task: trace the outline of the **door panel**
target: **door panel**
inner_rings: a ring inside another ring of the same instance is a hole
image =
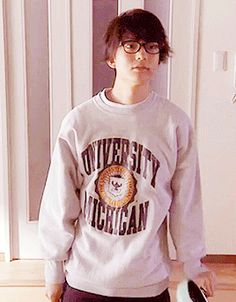
[[[37,7],[35,7],[36,2],[32,3],[28,1],[8,1],[4,2],[5,16],[5,26],[7,26],[6,37],[8,53],[6,54],[7,58],[7,86],[8,108],[7,115],[10,141],[9,146],[10,167],[9,190],[9,219],[12,225],[6,227],[9,231],[9,237],[11,241],[8,245],[11,250],[9,254],[9,258],[28,258],[32,257],[36,258],[40,258],[39,247],[37,237],[37,225],[39,206],[49,162],[49,154],[50,150],[49,141],[49,112],[48,81],[48,71],[47,23],[47,0],[37,2]],[[30,26],[26,28],[26,23]],[[42,26],[39,22],[43,22]]]

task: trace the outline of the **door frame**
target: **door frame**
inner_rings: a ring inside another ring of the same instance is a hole
[[[4,105],[1,112],[3,124],[1,131],[1,135],[3,139],[3,149],[1,159],[1,166],[4,167],[3,176],[3,180],[1,184],[3,188],[3,200],[5,212],[4,227],[6,233],[4,245],[5,247],[4,253],[6,262],[18,258],[20,253],[20,247],[19,243],[21,238],[17,235],[20,230],[19,221],[23,216],[25,220],[25,224],[29,225],[28,235],[36,231],[36,223],[28,221],[28,175],[27,148],[28,144],[27,133],[27,117],[26,102],[27,98],[26,79],[27,74],[25,60],[25,53],[26,49],[25,45],[24,14],[24,1],[22,0],[15,2],[11,0],[1,0],[1,22],[3,25],[3,44],[1,48],[3,52],[3,67],[1,70],[1,77],[4,78],[3,83],[5,91]],[[26,202],[20,203],[21,199]],[[27,236],[23,239],[27,241]],[[37,242],[36,238],[33,239]]]
[[[136,8],[142,8],[143,10],[144,6],[144,1],[146,0],[128,0],[130,1],[124,0],[118,0],[118,14],[119,14],[127,10],[131,9],[135,7]]]
[[[2,210],[1,228],[4,229],[4,236],[3,245],[4,250],[0,252],[4,254],[4,260],[9,262],[12,258],[12,252],[13,232],[12,227],[13,223],[12,214],[11,183],[10,174],[10,151],[9,128],[9,111],[7,99],[7,90],[8,92],[7,83],[8,72],[7,68],[6,29],[6,24],[5,11],[4,0],[1,0],[0,3],[0,94],[1,92],[0,98],[1,102],[0,111],[0,139],[2,147],[0,149],[0,171],[1,175],[0,180],[0,201],[2,205],[3,212]]]
[[[185,111],[190,117],[195,128],[196,128],[196,120],[195,122],[197,95],[197,80],[198,58],[198,52],[200,17],[200,10],[201,0],[191,0],[187,2],[183,0],[176,1],[172,0],[171,9],[172,20],[171,21],[171,38],[170,36],[171,46],[175,52],[171,60],[170,83],[170,100],[175,103]],[[182,21],[186,20],[187,24]]]

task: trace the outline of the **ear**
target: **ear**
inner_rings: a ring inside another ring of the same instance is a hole
[[[110,68],[115,69],[116,66],[114,58],[111,58],[106,61],[106,62]]]

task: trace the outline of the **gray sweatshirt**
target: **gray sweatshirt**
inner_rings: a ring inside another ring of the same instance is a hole
[[[74,288],[106,296],[141,297],[148,297],[157,295],[167,288],[170,274],[170,263],[167,240],[167,221],[176,250],[177,260],[183,262],[185,271],[188,277],[205,270],[200,261],[205,254],[198,160],[193,131],[189,118],[182,110],[153,92],[142,102],[131,105],[118,104],[108,100],[104,90],[88,101],[74,108],[63,120],[56,143],[42,201],[39,222],[39,234],[43,257],[46,261],[45,273],[46,283],[59,283],[65,280]]]

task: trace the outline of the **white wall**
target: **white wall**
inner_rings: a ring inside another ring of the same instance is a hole
[[[198,74],[197,123],[198,141],[200,161],[202,175],[203,197],[206,230],[207,248],[208,253],[213,254],[236,254],[236,143],[236,104],[231,103],[231,99],[236,90],[233,86],[233,59],[236,52],[236,21],[235,17],[236,7],[236,1],[232,0],[223,1],[207,0],[202,0],[201,5],[201,18]],[[228,55],[227,71],[213,71],[213,51],[220,50],[227,51]]]

